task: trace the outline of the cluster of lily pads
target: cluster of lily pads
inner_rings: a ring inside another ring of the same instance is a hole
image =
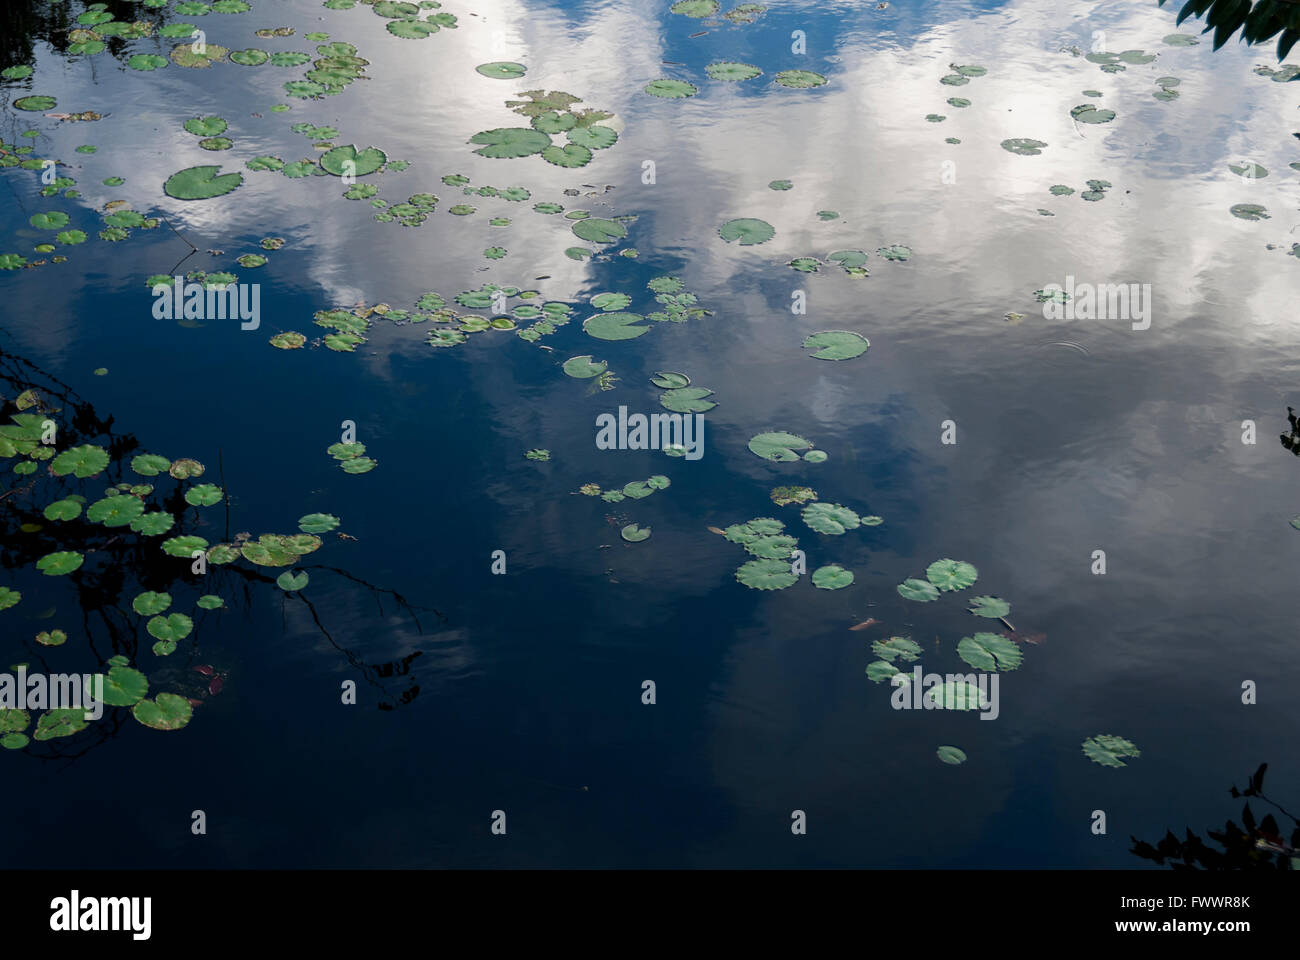
[[[670,13],[694,19],[703,19],[719,16],[730,23],[740,25],[753,23],[767,11],[767,7],[763,4],[749,2],[740,4],[728,11],[720,14],[721,6],[719,0],[678,0],[669,7]]]
[[[987,74],[987,68],[976,65],[964,65],[952,63],[949,67],[950,72],[940,78],[940,83],[949,86],[963,86],[969,83],[971,79],[981,77]],[[952,107],[962,109],[971,106],[971,101],[963,97],[954,96],[947,99],[947,104]],[[924,118],[929,122],[937,123],[946,120],[945,116],[931,113]],[[947,138],[947,142],[955,144],[961,143],[958,138]]]
[[[735,573],[736,580],[746,587],[766,591],[784,589],[792,585],[799,579],[790,560],[798,546],[798,540],[784,531],[785,527],[782,521],[768,517],[760,517],[741,523],[731,525],[721,532],[727,540],[740,545],[756,559],[745,562]],[[813,585],[819,589],[834,590],[845,588],[854,582],[853,572],[838,564],[828,564],[815,569],[810,577]]]
[[[458,25],[456,15],[440,10],[442,4],[434,0],[422,0],[418,2],[396,2],[392,0],[324,0],[323,7],[333,10],[351,9],[358,5],[369,6],[375,14],[387,20],[386,29],[393,36],[403,39],[424,39],[445,29],[455,29]],[[424,13],[431,10],[439,12]]]
[[[827,461],[827,455],[823,450],[815,449],[812,442],[802,437],[783,431],[773,431],[757,434],[748,443],[748,449],[757,456],[773,462],[792,462],[802,459],[799,451],[803,451],[802,460],[812,463],[818,463]]]
[[[592,483],[583,484],[577,492],[583,495],[594,497],[598,496],[606,502],[613,503],[620,502],[626,499],[644,499],[659,490],[667,489],[670,485],[669,477],[661,475],[654,475],[645,480],[631,481],[617,489],[602,490],[599,485]]]
[[[350,442],[344,442],[340,441],[330,445],[325,451],[336,460],[343,471],[350,474],[360,474],[370,472],[378,465],[376,461],[369,457],[365,456],[366,448],[363,443],[354,441]]]
[[[618,134],[613,128],[598,122],[613,117],[612,113],[590,109],[573,110],[573,105],[582,102],[580,98],[563,91],[537,89],[522,92],[517,95],[527,99],[506,101],[506,105],[516,113],[530,118],[530,127],[504,127],[481,131],[470,137],[468,142],[479,146],[475,154],[494,159],[510,159],[540,154],[548,163],[567,168],[581,167],[591,162],[594,151],[612,147],[618,141]],[[553,143],[551,137],[564,134],[567,142],[564,146]]]
[[[685,373],[670,371],[659,371],[651,379],[651,383],[662,390],[659,399],[661,406],[670,411],[677,413],[687,414],[708,412],[717,406],[716,400],[708,399],[714,395],[711,389],[692,385],[690,377]],[[664,451],[670,455],[683,456],[684,450],[672,444]]]
[[[1087,190],[1079,192],[1081,199],[1094,202],[1102,200],[1105,195],[1105,191],[1113,186],[1109,181],[1098,179],[1087,180]],[[1075,193],[1074,188],[1061,184],[1053,184],[1049,189],[1049,193],[1054,196],[1068,196]]]
[[[607,341],[619,341],[633,339],[648,333],[651,328],[642,321],[648,320],[658,322],[682,322],[710,315],[710,311],[699,306],[696,295],[686,290],[684,282],[674,276],[659,276],[646,283],[662,308],[644,315],[628,312],[623,309],[631,304],[631,296],[619,293],[601,293],[592,298],[591,305],[600,311],[583,321],[583,329],[590,337]],[[575,228],[591,221],[579,221]]]

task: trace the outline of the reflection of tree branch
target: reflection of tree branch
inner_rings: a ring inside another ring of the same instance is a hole
[[[87,565],[59,579],[74,589],[89,653],[101,664],[119,653],[135,663],[141,646],[140,627],[147,618],[137,616],[126,598],[145,590],[169,592],[178,584],[194,584],[186,566],[180,573],[175,559],[163,556],[155,539],[105,529],[87,520],[84,512],[76,519],[52,524],[44,518],[37,486],[57,500],[67,493],[86,490],[89,482],[51,474],[45,461],[27,483],[0,494],[0,534],[7,546],[0,562],[6,568],[27,567],[50,552],[72,548],[84,554],[109,553],[110,563]],[[114,434],[114,417],[101,418],[72,388],[27,359],[0,350],[0,383],[21,392],[33,388],[42,399],[36,411],[60,415],[59,449],[93,442],[108,449],[110,464],[94,481],[121,482],[124,459],[142,446],[133,434]],[[411,701],[420,689],[414,683],[395,697],[383,680],[408,673],[410,661],[423,653],[418,650],[400,661],[369,665],[355,651],[337,643],[316,610],[305,597],[297,595],[307,606],[318,631],[378,692],[380,710]],[[24,753],[39,760],[75,760],[120,731],[127,711],[115,708],[72,737],[30,742]],[[274,575],[244,564],[211,565],[202,589],[226,596],[228,607],[251,609],[254,591],[276,583]],[[178,481],[169,493],[160,488],[140,497],[153,509],[160,509],[176,518],[170,536],[184,535],[203,512],[184,501],[184,485]],[[448,618],[435,608],[416,606],[395,590],[380,587],[337,567],[319,565],[313,568],[333,572],[370,591],[385,616],[384,595],[393,598],[399,612],[411,618],[421,635],[425,633],[418,612],[431,611],[444,624]],[[200,640],[207,618],[198,612],[187,642],[190,665],[200,654]],[[230,500],[225,486],[223,449],[218,449],[218,469],[225,502],[225,540],[229,540]],[[40,529],[18,537],[17,528],[28,522],[40,524]],[[30,659],[49,673],[43,654],[37,651]],[[15,407],[0,397],[0,409],[6,417]],[[186,665],[186,657],[174,655],[166,663]],[[159,487],[172,479],[165,473],[156,478]],[[101,649],[101,633],[107,636],[108,650]],[[184,696],[185,679],[177,680]],[[197,698],[207,698],[206,688]]]

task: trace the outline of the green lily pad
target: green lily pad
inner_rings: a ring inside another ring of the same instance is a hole
[[[929,602],[937,599],[939,595],[938,589],[928,581],[915,578],[910,578],[897,586],[897,592],[906,599],[921,602]]]
[[[804,508],[801,515],[805,523],[816,532],[829,535],[841,535],[848,531],[860,527],[860,516],[854,511],[837,503],[816,502],[808,505]]]
[[[670,389],[660,396],[660,403],[666,409],[680,413],[703,413],[716,407],[717,403],[707,399],[714,392],[710,389],[699,387],[683,387]]]
[[[592,158],[592,153],[590,149],[575,143],[570,143],[562,147],[557,145],[549,145],[542,150],[541,155],[545,161],[561,167],[574,168],[586,165]]]
[[[967,588],[975,583],[978,577],[978,573],[975,567],[969,563],[947,559],[934,561],[927,569],[926,574],[928,580],[942,591],[954,591]]]
[[[32,95],[16,99],[13,103],[14,108],[24,111],[37,112],[52,110],[57,104],[56,98],[45,95]]]
[[[705,70],[711,79],[730,82],[735,82],[753,78],[762,74],[762,70],[756,66],[740,62],[730,61],[717,61],[706,66]]]
[[[606,149],[617,143],[618,135],[612,128],[601,125],[593,125],[586,127],[578,127],[568,132],[567,136],[570,142],[590,150]],[[543,158],[547,155],[543,150]]]
[[[1023,655],[1015,642],[1002,635],[986,632],[980,632],[971,637],[963,637],[959,642],[957,648],[958,655],[967,663],[977,670],[988,672],[1013,670],[1018,668],[1023,660]]]
[[[610,312],[594,315],[583,322],[583,329],[587,334],[598,339],[613,341],[632,339],[641,336],[651,329],[647,326],[638,326],[644,319],[641,315],[623,312]]]
[[[343,471],[355,475],[369,472],[377,466],[377,461],[367,457],[358,457],[341,462],[340,466]]]
[[[146,513],[131,521],[129,529],[147,536],[158,536],[170,530],[174,524],[174,519],[170,514],[155,511]]]
[[[1010,604],[1001,598],[988,596],[972,598],[970,612],[974,615],[992,619],[997,619],[1008,615],[1010,611]]]
[[[874,641],[872,645],[872,653],[883,660],[891,662],[898,660],[909,662],[916,661],[921,655],[921,647],[909,637],[897,636],[892,636],[887,639]]]
[[[699,89],[687,82],[673,79],[661,78],[651,82],[643,89],[647,93],[656,97],[668,99],[676,99],[694,97]]]
[[[1231,207],[1229,212],[1235,217],[1245,220],[1252,221],[1256,221],[1270,219],[1265,207],[1254,204],[1236,204]]]
[[[0,610],[10,609],[20,601],[22,596],[20,592],[7,587],[0,587]]]
[[[890,679],[901,672],[897,667],[887,661],[877,660],[868,665],[865,672],[868,678],[874,682],[879,683]]]
[[[281,589],[286,592],[295,592],[304,588],[309,583],[309,575],[305,572],[300,572],[296,574],[286,571],[278,576],[276,582]]]
[[[189,723],[192,716],[192,706],[186,698],[165,692],[157,694],[154,700],[143,699],[132,707],[132,713],[136,720],[148,727],[159,730],[174,730],[181,729]]]
[[[84,479],[99,474],[108,466],[109,456],[103,448],[93,445],[82,445],[65,451],[54,457],[50,465],[50,472],[57,476],[71,474],[80,479]]]
[[[678,0],[669,7],[671,13],[697,19],[709,17],[715,15],[720,8],[719,0]]]
[[[505,61],[496,61],[478,65],[475,69],[481,75],[496,79],[513,79],[523,76],[527,70],[523,65],[518,63]]]
[[[936,752],[937,757],[945,764],[954,765],[959,765],[963,763],[967,760],[967,756],[964,751],[954,746],[944,745],[939,747]]]
[[[38,722],[32,739],[43,741],[73,735],[86,728],[88,724],[84,716],[85,709],[52,709],[41,715]]]
[[[159,640],[169,642],[175,642],[185,638],[190,634],[193,628],[193,620],[185,614],[173,613],[165,616],[159,615],[151,617],[147,623],[146,628],[150,635]]]
[[[850,585],[855,580],[852,572],[836,564],[832,564],[818,568],[812,575],[812,581],[815,587],[830,590],[841,589]]]
[[[870,345],[866,338],[854,332],[846,331],[824,331],[808,336],[803,343],[804,349],[812,350],[811,357],[826,360],[844,360],[859,356],[866,352]]]
[[[170,469],[171,461],[167,458],[151,454],[144,454],[134,457],[131,463],[132,470],[142,476],[155,476]]]
[[[651,383],[658,387],[665,389],[678,389],[688,386],[691,382],[690,378],[686,374],[668,371],[659,371],[651,379]]]
[[[950,680],[925,692],[925,700],[948,710],[981,710],[988,706],[988,702],[977,685],[964,681],[954,681]]]
[[[757,435],[748,442],[748,449],[759,457],[775,462],[791,462],[799,459],[798,450],[809,450],[812,446],[811,442],[799,436],[784,432],[769,432]]]
[[[84,556],[80,553],[71,551],[49,553],[38,560],[36,565],[46,576],[59,576],[68,574],[80,568],[84,561]]]
[[[214,595],[202,595],[197,599],[196,604],[201,608],[207,610],[219,609],[225,605],[224,601],[221,597]]]
[[[221,501],[224,494],[220,487],[210,483],[198,485],[186,491],[184,498],[187,503],[194,506],[211,506]]]
[[[825,85],[829,82],[825,76],[811,71],[801,70],[785,70],[777,73],[774,78],[776,83],[789,88],[800,89],[812,88]]]
[[[1113,767],[1121,767],[1128,766],[1120,758],[1136,758],[1142,755],[1134,743],[1124,738],[1112,735],[1097,735],[1084,741],[1082,745],[1083,752],[1090,760],[1104,766]]]
[[[1018,155],[1027,156],[1039,155],[1048,144],[1044,142],[1026,138],[1005,139],[1000,144],[1003,149]]]
[[[106,675],[96,675],[103,677],[102,681],[86,677],[85,685],[87,694],[94,695],[95,684],[102,683],[102,694],[100,698],[104,704],[115,706],[132,706],[144,698],[148,690],[148,680],[142,672],[126,666],[117,665],[110,667]]]
[[[145,591],[135,597],[132,601],[132,609],[138,614],[145,616],[152,616],[162,613],[172,604],[172,598],[168,593],[164,592]]]
[[[341,522],[338,517],[329,514],[319,513],[312,513],[299,518],[298,524],[301,531],[311,534],[319,534],[331,531],[337,528]]]
[[[189,559],[195,551],[203,551],[207,549],[209,543],[201,537],[194,535],[182,535],[165,540],[160,544],[160,548],[169,555],[175,557]]]
[[[388,160],[384,151],[374,147],[369,147],[359,151],[351,144],[333,148],[320,157],[320,167],[328,173],[342,177],[346,172],[359,177],[373,173],[381,168]],[[347,164],[353,165],[350,170]]]
[[[636,524],[630,524],[625,526],[621,530],[621,535],[624,540],[630,542],[641,542],[649,538],[651,531],[650,527],[641,528]]]
[[[589,242],[604,243],[612,243],[627,236],[627,229],[620,221],[593,217],[573,223],[572,232],[579,238]]]
[[[230,193],[243,183],[242,173],[234,172],[219,174],[220,167],[215,165],[200,165],[179,171],[168,178],[164,185],[164,191],[167,195],[180,200],[197,200],[213,198]]]
[[[571,358],[565,361],[562,368],[565,374],[576,379],[589,379],[600,375],[606,372],[608,365],[605,360],[595,361],[591,355],[584,355]]]
[[[86,510],[86,518],[91,522],[100,523],[108,527],[126,526],[144,513],[144,503],[134,496],[121,495],[107,497],[92,504]]]
[[[61,499],[50,504],[44,508],[43,514],[45,519],[53,521],[63,521],[75,519],[82,512],[82,506],[78,501],[70,499]]]
[[[1114,119],[1116,115],[1114,111],[1107,109],[1098,109],[1095,104],[1088,103],[1079,105],[1071,109],[1070,113],[1073,118],[1079,122],[1094,124],[1105,123]]]
[[[719,235],[725,242],[739,241],[740,245],[752,245],[761,244],[771,239],[775,233],[774,228],[768,223],[760,219],[750,218],[738,218],[723,223],[718,230]]]
[[[184,126],[185,131],[200,137],[213,137],[224,133],[228,126],[227,120],[218,116],[209,116],[207,117],[194,117],[185,121]]]
[[[257,66],[266,63],[270,57],[267,51],[256,48],[249,48],[231,52],[228,58],[234,63],[247,66]]]
[[[474,134],[468,142],[482,145],[475,153],[482,156],[492,158],[516,158],[539,153],[551,145],[550,137],[544,133],[530,128],[496,128]]]
[[[745,563],[735,572],[736,579],[743,585],[752,589],[765,590],[775,590],[789,587],[797,581],[797,576],[793,573],[789,562],[777,559],[757,559]]]

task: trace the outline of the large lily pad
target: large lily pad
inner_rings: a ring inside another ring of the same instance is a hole
[[[566,375],[578,379],[587,379],[596,377],[606,372],[608,365],[606,361],[593,359],[592,355],[584,355],[571,358],[563,363],[563,370]]]
[[[928,581],[915,578],[910,578],[897,586],[897,593],[906,599],[921,602],[929,602],[937,599],[939,595],[938,588]]]
[[[934,562],[927,568],[926,575],[929,581],[942,591],[953,591],[967,588],[975,583],[978,577],[978,570],[969,563],[944,558]]]
[[[1010,610],[1010,603],[1000,598],[989,596],[972,598],[970,612],[975,615],[991,619],[995,619],[1009,615]]]
[[[144,725],[154,729],[167,731],[180,729],[187,725],[192,716],[192,706],[186,698],[173,694],[164,692],[159,694],[152,700],[144,699],[133,706],[132,713],[136,720]]]
[[[84,479],[99,474],[109,465],[109,455],[103,448],[93,445],[82,445],[65,451],[54,458],[50,465],[50,472],[56,476],[71,474],[80,479]]]
[[[584,321],[583,328],[587,334],[598,339],[613,341],[632,339],[641,336],[649,331],[651,327],[639,325],[644,319],[641,315],[623,312],[598,313]]]
[[[959,656],[977,670],[988,672],[1014,670],[1022,664],[1023,656],[1017,644],[1005,636],[988,632],[980,632],[971,637],[964,637],[958,642],[957,651]]]
[[[516,158],[539,153],[552,144],[548,134],[529,128],[495,128],[474,134],[468,142],[483,145],[474,153],[489,158]]]
[[[173,174],[164,184],[164,191],[167,195],[180,200],[194,200],[209,199],[227,194],[238,188],[243,183],[243,176],[240,172],[219,173],[220,167],[216,165],[201,165],[184,169]]]
[[[739,241],[740,245],[755,245],[763,243],[771,239],[775,233],[774,229],[768,222],[754,218],[738,218],[723,223],[718,230],[719,235],[725,242]]]
[[[804,349],[811,350],[810,357],[826,360],[843,360],[860,356],[868,350],[870,343],[866,338],[854,332],[834,330],[815,333],[806,338],[803,343]]]
[[[755,436],[748,442],[748,450],[765,459],[775,462],[790,462],[800,459],[796,451],[812,449],[812,443],[804,438],[785,432],[767,432]]]
[[[126,666],[114,665],[108,671],[101,681],[94,678],[86,678],[85,686],[87,694],[93,694],[97,684],[102,682],[102,702],[112,706],[132,706],[144,698],[148,690],[148,680],[142,672]]]
[[[36,565],[46,576],[59,576],[68,574],[80,568],[84,562],[84,556],[80,553],[73,551],[61,551],[48,554],[38,560]]]
[[[950,680],[925,692],[926,700],[948,710],[982,710],[988,706],[987,700],[977,685],[964,681],[954,681]]]
[[[768,591],[786,588],[796,582],[798,578],[792,571],[791,564],[787,561],[776,559],[756,559],[743,564],[737,571],[735,575],[738,581],[749,588]]]
[[[600,243],[612,243],[627,236],[627,229],[620,221],[593,217],[574,222],[572,229],[574,235],[586,241]]]
[[[359,177],[373,173],[381,168],[387,161],[387,156],[383,151],[375,147],[368,147],[359,152],[354,145],[350,144],[333,148],[320,157],[320,167],[330,174],[341,176],[348,172]],[[351,170],[346,164],[352,164]]]
[[[804,507],[801,515],[805,523],[816,532],[829,535],[841,535],[848,531],[860,527],[860,516],[854,511],[837,503],[815,502]]]
[[[855,580],[852,572],[836,564],[832,564],[818,568],[812,575],[812,581],[815,587],[830,590],[841,589],[850,585]]]
[[[873,654],[885,661],[891,662],[898,660],[909,662],[916,661],[921,655],[921,647],[909,637],[899,636],[892,636],[887,639],[874,641],[872,645]]]

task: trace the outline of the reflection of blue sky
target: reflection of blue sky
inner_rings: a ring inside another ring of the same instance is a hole
[[[535,755],[572,778],[606,777],[595,819],[617,829],[613,808],[625,794],[723,811],[673,856],[698,863],[774,862],[758,835],[798,805],[836,825],[809,837],[815,863],[1124,863],[1120,841],[1084,845],[1076,805],[1122,807],[1139,835],[1173,821],[1213,822],[1222,812],[1199,801],[1294,738],[1297,718],[1270,700],[1246,723],[1235,700],[1236,674],[1283,675],[1297,665],[1276,572],[1290,548],[1294,464],[1273,447],[1274,424],[1293,385],[1294,195],[1294,88],[1252,74],[1269,50],[1164,46],[1175,12],[1126,2],[1076,10],[1061,4],[778,4],[754,25],[708,28],[652,5],[479,3],[458,28],[419,42],[395,40],[369,10],[329,11],[305,0],[276,18],[356,44],[371,77],[338,96],[269,114],[292,70],[232,66],[144,75],[42,56],[33,88],[111,117],[78,126],[5,113],[7,141],[29,122],[46,132],[37,148],[71,162],[90,206],[118,197],[168,216],[202,251],[184,269],[222,269],[266,234],[290,239],[261,271],[266,330],[309,330],[312,310],[511,282],[563,300],[619,289],[649,311],[645,281],[669,270],[716,315],[616,345],[591,341],[576,320],[537,348],[503,336],[444,352],[425,347],[421,330],[378,324],[359,355],[283,354],[217,323],[195,331],[153,323],[142,277],[168,269],[187,249],[165,228],[116,245],[89,242],[60,267],[0,277],[22,314],[6,323],[16,343],[76,380],[103,363],[113,375],[88,389],[161,450],[223,445],[245,526],[274,530],[308,509],[337,509],[360,534],[348,568],[457,613],[421,667],[430,697],[401,715],[462,724],[467,745],[502,740],[511,771]],[[843,628],[870,615],[926,641],[925,667],[957,668],[952,645],[972,627],[959,598],[926,609],[898,601],[892,586],[945,554],[977,563],[982,590],[1009,598],[1017,625],[1049,636],[1002,685],[1003,719],[989,724],[896,714],[863,677],[868,643]],[[195,163],[312,155],[310,143],[286,128],[301,120],[340,127],[342,142],[379,145],[412,168],[373,179],[389,200],[434,191],[440,211],[418,230],[378,223],[331,178],[294,181],[260,172],[221,202],[182,204],[160,195],[167,174]],[[744,553],[702,529],[771,513],[770,486],[796,481],[887,520],[872,532],[835,540],[813,536],[784,508],[812,563],[841,562],[858,572],[851,591],[748,594],[731,580]],[[582,170],[474,157],[465,139],[478,130],[525,123],[503,101],[532,88],[566,90],[616,114],[621,140]],[[652,409],[649,372],[680,369],[717,393],[701,465],[594,451],[591,418],[619,403]],[[1153,329],[1139,334],[1122,321],[1044,321],[1031,293],[1070,274],[1083,281],[1151,283],[1157,305]],[[612,486],[662,470],[674,487],[635,508],[655,526],[647,549],[598,549],[620,509],[566,494],[584,481]],[[665,731],[595,730],[596,705],[620,717],[610,685],[649,670],[678,684],[681,710]],[[640,258],[575,264],[568,221],[532,212],[536,200],[637,218],[628,241]],[[330,604],[377,659],[408,653],[419,640],[395,622],[375,628],[367,601],[343,591]],[[770,427],[808,434],[832,457],[816,468],[765,465],[744,450],[747,437]],[[320,451],[345,416],[361,421],[382,468],[344,483]],[[1075,755],[1087,734],[1129,735],[1145,748],[1120,791]],[[861,360],[825,365],[801,356],[801,338],[826,327],[861,330],[873,344]],[[446,173],[533,191],[524,205],[476,197],[474,218],[450,217]],[[300,616],[287,629],[303,646],[273,655],[272,664],[336,683],[338,667]],[[618,391],[591,396],[556,370],[562,358],[595,350],[620,376]],[[850,247],[870,252],[870,278],[794,273],[786,262]],[[1112,51],[1141,47],[1159,58],[1112,76],[1061,48],[1089,45],[1098,30]],[[301,41],[256,40],[264,16],[212,23],[211,38],[233,48],[308,49]],[[210,112],[228,117],[237,148],[218,156],[199,150],[180,122]],[[4,172],[21,202],[5,214],[9,237],[28,245],[37,173]],[[726,247],[716,227],[733,216],[762,216],[777,228],[768,245]],[[478,561],[485,538],[507,549],[520,580],[484,587]],[[737,85],[709,81],[702,68],[717,58],[756,63],[766,75]],[[619,736],[675,771],[671,789],[616,755]],[[1111,125],[1075,125],[1068,113],[1092,88],[1118,117]],[[958,742],[973,759],[937,789],[933,746]],[[427,748],[420,730],[396,726],[367,757]],[[659,75],[693,81],[700,95],[674,102],[641,93]],[[770,80],[788,67],[826,73],[826,88],[788,91]],[[468,781],[488,763],[441,743],[437,760]],[[1049,196],[1048,186],[1113,182],[1101,203]],[[473,66],[504,58],[528,64],[524,81],[487,80]],[[982,64],[990,73],[958,88],[938,83],[950,63]],[[1014,156],[998,146],[1012,136],[1048,142],[1040,157]],[[1247,224],[1226,211],[1242,201],[1264,204],[1274,219]],[[1271,176],[1244,184],[1225,168],[1250,157]],[[1180,77],[1179,100],[1155,101],[1156,76]],[[1260,445],[1244,448],[1236,437],[1243,417],[1259,419]],[[521,451],[549,446],[556,462],[522,470]],[[1095,548],[1112,557],[1107,579],[1086,575]],[[905,265],[874,256],[893,242],[916,252]],[[937,444],[940,421],[958,421],[958,447]],[[278,637],[279,612],[266,608],[257,629]],[[808,291],[808,316],[789,313],[794,288]],[[625,836],[612,847],[647,857],[644,841]],[[807,33],[808,55],[789,53],[794,29]],[[657,184],[640,183],[643,160],[656,161]],[[510,256],[490,263],[480,251],[498,242]],[[128,182],[113,192],[98,183],[115,172]]]

